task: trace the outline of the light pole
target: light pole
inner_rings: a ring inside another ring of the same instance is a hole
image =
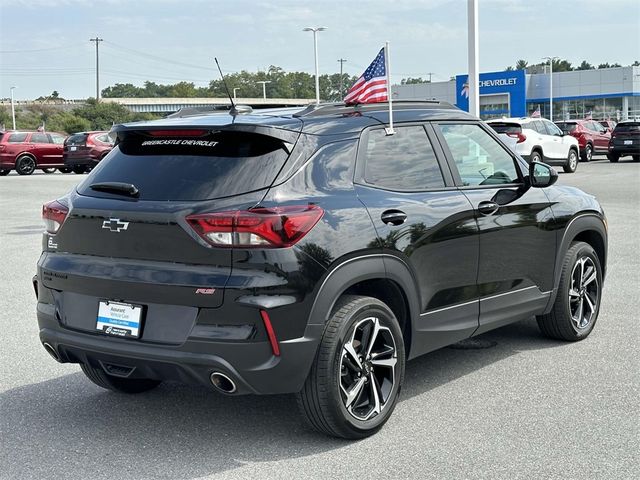
[[[88,40],[95,43],[96,49],[96,102],[99,102],[100,97],[99,82],[99,43],[103,41],[103,39],[102,39],[97,36],[94,38]]]
[[[339,90],[340,96],[342,99],[343,95],[343,64],[347,62],[347,60],[342,58],[341,58],[337,60],[340,64],[340,83]]]
[[[549,85],[550,109],[550,119],[553,123],[553,93],[552,89],[553,83],[553,60],[556,60],[560,58],[556,56],[552,56],[554,57],[543,57],[543,60],[547,60],[549,61],[550,69]]]
[[[233,88],[233,99],[236,100],[236,91],[239,90],[239,87],[235,87],[237,88]]]
[[[266,99],[266,84],[271,83],[271,81],[258,81],[255,83],[261,83],[263,87],[263,99]]]
[[[478,70],[479,58],[478,9],[477,0],[468,0],[468,7],[467,11],[468,21],[468,78],[469,112],[476,117],[480,117],[479,100],[479,74]]]
[[[11,88],[10,86],[11,100],[11,107],[12,119],[13,129],[15,132],[16,128],[15,112],[14,101],[14,89],[18,87],[13,86]]]
[[[315,80],[316,100],[316,104],[320,104],[319,79],[318,57],[317,40],[317,32],[326,30],[326,27],[304,27],[303,31],[313,31],[314,45],[315,71]]]

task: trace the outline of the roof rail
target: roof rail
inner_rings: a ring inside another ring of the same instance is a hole
[[[333,103],[311,104],[293,115],[295,117],[304,117],[345,114],[360,113],[384,110],[388,109],[388,102],[381,102],[365,104],[348,105],[341,102]],[[424,109],[426,108],[449,109],[455,109],[456,107],[447,102],[431,100],[393,100],[393,106],[394,110]]]

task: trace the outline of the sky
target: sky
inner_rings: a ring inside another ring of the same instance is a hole
[[[64,98],[80,99],[95,95],[95,44],[88,40],[97,36],[105,40],[100,45],[100,88],[122,82],[140,85],[146,80],[162,83],[191,82],[203,87],[218,76],[212,57],[217,56],[225,72],[266,70],[271,64],[289,71],[314,71],[313,34],[301,31],[305,27],[327,27],[318,37],[320,73],[338,73],[340,66],[338,59],[347,59],[343,71],[360,76],[386,41],[390,41],[391,81],[398,84],[403,77],[432,77],[434,83],[467,72],[467,0],[225,0],[0,0],[0,98],[9,97],[12,85],[16,99],[30,99],[49,95],[55,90]],[[608,62],[628,65],[640,59],[640,0],[479,0],[479,55],[481,72],[500,71],[522,58],[536,64],[545,56],[560,56],[577,65],[584,59],[595,65]]]

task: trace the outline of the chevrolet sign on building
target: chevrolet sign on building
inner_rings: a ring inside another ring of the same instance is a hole
[[[526,88],[525,73],[522,69],[513,71],[493,72],[480,74],[479,83],[480,107],[480,115],[484,118],[503,116],[512,117],[526,116]],[[456,80],[456,105],[463,110],[468,111],[468,75],[457,75]]]

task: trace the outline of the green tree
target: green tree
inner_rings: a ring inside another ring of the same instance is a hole
[[[422,77],[410,77],[406,78],[401,79],[401,85],[420,84],[425,83],[429,83],[428,80],[423,79]]]
[[[143,89],[134,85],[130,83],[122,84],[118,83],[102,90],[101,94],[103,98],[138,98],[146,96]]]
[[[576,66],[576,70],[582,71],[583,70],[588,70],[595,69],[595,67],[585,60],[583,60],[581,64],[577,67]]]
[[[88,121],[92,128],[99,130],[108,130],[115,124],[130,121],[132,116],[130,111],[122,105],[114,103],[96,102],[95,99],[88,99],[87,104],[73,110],[73,114]]]
[[[529,65],[527,61],[523,59],[519,59],[516,63],[515,65],[515,69],[518,70],[526,70],[528,66]]]

